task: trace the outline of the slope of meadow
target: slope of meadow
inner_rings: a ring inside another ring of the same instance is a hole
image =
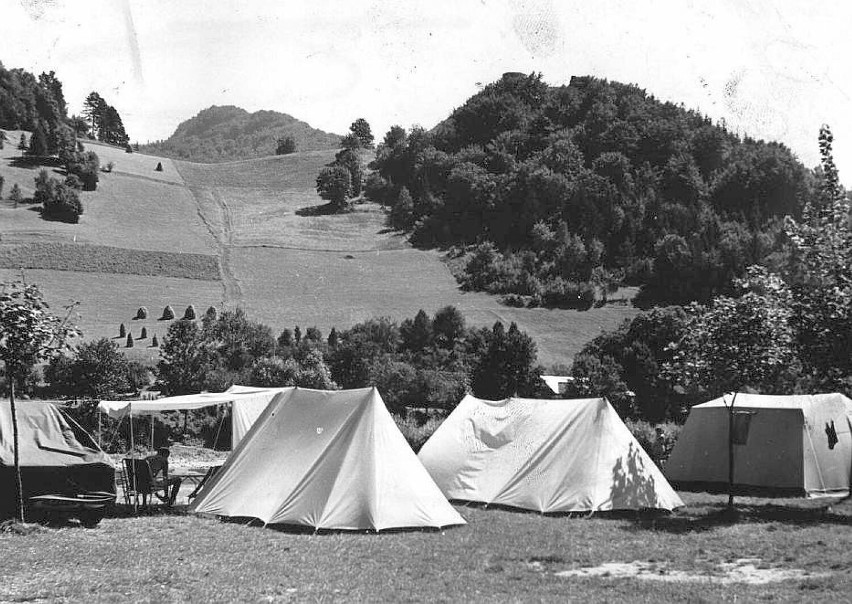
[[[413,249],[400,234],[385,227],[385,210],[373,203],[358,204],[351,214],[327,215],[313,189],[316,172],[333,157],[333,153],[317,152],[211,166],[176,162],[178,168],[227,255],[226,297],[231,305],[243,306],[253,318],[271,325],[276,331],[293,325],[318,326],[325,334],[332,327],[345,328],[371,317],[386,316],[399,320],[412,316],[421,308],[431,313],[448,304],[457,305],[471,325],[490,326],[496,321],[516,322],[539,343],[539,360],[546,365],[569,362],[585,341],[633,316],[637,311],[624,303],[586,311],[508,308],[487,294],[462,292],[437,252]]]

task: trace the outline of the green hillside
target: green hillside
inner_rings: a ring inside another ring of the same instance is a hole
[[[25,267],[27,278],[40,284],[55,310],[73,300],[81,301],[78,320],[86,338],[117,337],[121,322],[137,337],[143,325],[149,337],[124,350],[130,357],[150,362],[157,359],[157,349],[150,346],[153,334],[163,337],[169,322],[157,320],[166,304],[172,305],[179,317],[190,303],[196,307],[245,308],[251,318],[270,325],[275,333],[295,325],[319,327],[326,335],[332,326],[342,330],[371,317],[386,316],[399,321],[413,316],[421,307],[431,314],[445,305],[456,305],[473,327],[515,321],[539,343],[539,360],[546,364],[567,363],[586,341],[637,313],[626,304],[611,304],[588,311],[507,308],[489,294],[460,291],[439,252],[413,249],[402,235],[385,227],[386,214],[377,203],[359,203],[351,214],[329,215],[315,211],[324,205],[312,186],[319,168],[333,159],[333,149],[210,165],[186,162],[86,142],[102,161],[115,164],[111,173],[102,172],[98,191],[81,193],[85,210],[77,225],[42,220],[31,203],[14,208],[7,191],[16,183],[31,198],[37,168],[20,166],[13,160],[21,154],[9,144],[0,153],[0,173],[6,180],[0,207],[0,280],[12,279]],[[140,306],[148,307],[151,317],[142,322],[132,320]],[[20,137],[19,131],[9,131],[9,137]]]
[[[289,115],[272,111],[259,111],[252,113],[234,106],[211,106],[192,118],[181,123],[172,136],[165,140],[145,145],[140,149],[148,153],[195,162],[214,163],[262,157],[275,154],[277,139],[291,136],[299,152],[333,149],[339,148],[340,136],[319,130]]]
[[[656,99],[640,87],[588,77],[574,77],[568,86],[548,86],[539,75],[508,73],[470,98],[433,130],[392,128],[378,146],[375,167],[381,178],[372,181],[367,193],[391,206],[394,225],[411,232],[415,242],[423,246],[455,246],[468,253],[459,276],[466,288],[504,295],[512,305],[588,308],[605,298],[606,290],[620,284],[641,287],[635,303],[642,307],[709,301],[714,295],[733,293],[733,281],[754,263],[773,267],[784,250],[782,225],[785,215],[796,217],[814,196],[816,179],[782,143],[756,140],[730,131],[694,110]]]

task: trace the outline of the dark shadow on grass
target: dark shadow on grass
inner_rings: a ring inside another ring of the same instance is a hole
[[[215,517],[221,522],[231,524],[238,524],[253,528],[262,528],[288,534],[311,534],[323,535],[346,534],[382,535],[390,534],[420,532],[425,533],[439,533],[452,528],[456,528],[455,525],[441,528],[427,527],[393,528],[378,531],[370,529],[338,529],[316,528],[311,526],[291,524],[270,524],[264,525],[262,521],[256,518],[248,517]]]
[[[159,504],[150,504],[146,506],[139,505],[135,510],[133,505],[122,504],[116,503],[106,515],[107,518],[124,518],[147,517],[176,516],[187,516],[187,505],[176,505],[169,507]]]
[[[831,504],[815,507],[801,507],[796,505],[762,504],[745,504],[737,505],[732,512],[723,501],[715,504],[703,506],[699,509],[683,508],[670,515],[639,520],[624,529],[630,531],[643,530],[662,531],[676,534],[709,531],[737,524],[780,523],[792,526],[802,527],[829,524],[852,526],[852,511],[836,511]]]
[[[644,518],[654,518],[672,513],[665,510],[653,509],[619,510],[597,511],[576,511],[554,512],[544,512],[500,504],[488,504],[481,502],[454,499],[449,501],[454,505],[470,508],[487,510],[492,509],[511,513],[532,515],[557,519],[581,519],[596,518],[617,519],[621,520],[625,519],[636,520]]]
[[[22,156],[20,157],[15,157],[10,160],[10,166],[18,168],[31,169],[35,169],[43,167],[60,168],[64,166],[58,157],[40,157]]]
[[[295,214],[302,217],[319,216],[323,216],[347,213],[339,210],[333,203],[328,203],[323,205],[313,206],[309,206],[301,208],[295,211]]]

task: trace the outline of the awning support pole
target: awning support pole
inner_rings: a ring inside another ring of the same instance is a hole
[[[138,496],[136,472],[134,453],[135,451],[133,426],[132,403],[128,403],[128,408],[130,432],[130,461],[134,499],[134,515],[138,515]]]

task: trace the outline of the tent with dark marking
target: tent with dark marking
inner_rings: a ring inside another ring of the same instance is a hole
[[[734,473],[733,484],[735,493],[771,496],[841,496],[849,494],[852,469],[852,401],[840,393],[790,396],[737,393],[724,396],[709,402],[693,406],[686,423],[665,467],[665,475],[678,489],[694,491],[727,492],[729,481],[729,430],[733,428]],[[731,422],[730,415],[732,403],[736,421]]]

